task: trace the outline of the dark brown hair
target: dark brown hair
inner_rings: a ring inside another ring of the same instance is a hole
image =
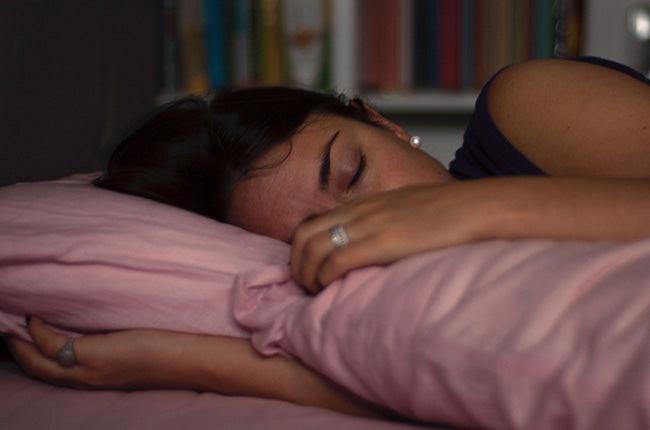
[[[95,186],[152,199],[175,206],[227,223],[232,193],[237,183],[252,174],[252,164],[271,149],[299,132],[308,117],[313,114],[333,114],[374,125],[368,111],[359,99],[348,100],[340,94],[324,93],[284,87],[257,87],[245,89],[224,90],[214,95],[211,100],[197,96],[190,96],[162,106],[117,144],[103,175],[94,181]]]

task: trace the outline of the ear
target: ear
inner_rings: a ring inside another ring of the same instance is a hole
[[[365,103],[362,103],[370,115],[371,120],[385,128],[390,131],[394,134],[400,139],[406,142],[409,142],[410,136],[402,127],[386,118],[379,113],[374,109]]]

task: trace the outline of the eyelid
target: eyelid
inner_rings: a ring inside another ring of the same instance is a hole
[[[332,137],[324,149],[321,156],[321,164],[319,176],[319,184],[320,190],[325,192],[328,191],[329,185],[331,165],[331,153],[332,147],[340,133],[339,129]]]
[[[357,170],[355,174],[352,178],[348,186],[348,190],[352,189],[358,182],[361,178],[365,172],[366,168],[366,155],[362,152],[360,156],[360,159],[359,164]]]

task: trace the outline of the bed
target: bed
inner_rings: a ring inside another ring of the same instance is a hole
[[[83,334],[132,328],[154,328],[248,338],[260,354],[293,356],[359,396],[421,423],[445,423],[460,428],[531,430],[615,428],[646,430],[650,423],[650,240],[624,243],[533,240],[529,241],[490,241],[453,247],[412,256],[385,267],[369,267],[352,271],[313,298],[293,282],[288,264],[288,245],[155,202],[98,189],[88,184],[88,176],[61,180],[0,188],[0,331],[30,340],[25,328],[25,315],[38,315],[62,333]],[[151,422],[152,427],[290,428],[408,428],[407,424],[362,420],[274,401],[182,392],[84,392],[52,387],[22,377],[13,366],[4,364],[0,376],[0,414],[0,428],[38,427],[38,420],[66,429],[93,421],[94,427],[141,428]]]
[[[25,377],[15,364],[3,360],[0,364],[0,428],[9,430],[46,428],[71,430],[82,429],[138,430],[151,429],[201,429],[258,430],[287,429],[358,430],[362,429],[399,430],[423,428],[415,425],[379,421],[353,417],[317,408],[300,406],[280,401],[241,397],[230,397],[212,393],[199,393],[188,391],[152,391],[130,392],[106,391],[82,391],[52,386]]]

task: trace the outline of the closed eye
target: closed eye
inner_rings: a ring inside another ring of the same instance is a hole
[[[363,175],[366,169],[367,164],[366,161],[366,155],[362,153],[360,159],[359,164],[357,170],[355,174],[352,178],[348,186],[348,190],[349,190],[354,187]]]

